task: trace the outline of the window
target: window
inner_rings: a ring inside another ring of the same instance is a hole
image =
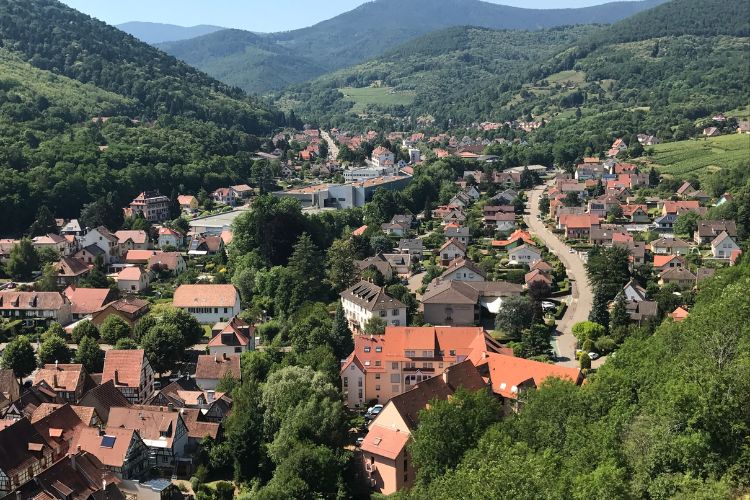
[[[413,350],[405,350],[405,357],[415,357],[415,351]]]
[[[392,374],[391,373],[390,378],[391,383],[399,383],[400,381],[400,375],[398,374]]]
[[[354,371],[355,370],[355,366],[353,363],[350,368],[351,371]]]
[[[397,309],[393,309],[392,312],[392,316],[398,316],[399,314],[399,310]]]
[[[379,353],[382,352],[382,347],[380,346],[376,346],[376,347],[375,351]]]
[[[412,362],[407,362],[404,367],[407,369],[412,369],[416,368],[416,363]]]
[[[359,378],[358,379],[358,387],[363,387],[363,382],[361,377]]]
[[[375,362],[375,366],[381,366],[381,362],[380,360],[376,360]]]
[[[398,370],[399,366],[398,362],[392,362],[392,369],[394,370]]]
[[[433,363],[431,362],[427,362],[423,363],[423,368],[427,368],[432,369],[433,367]]]
[[[422,357],[433,357],[434,351],[430,350],[426,350],[422,351]]]
[[[393,319],[392,324],[395,326],[400,326],[400,320],[394,320]]]
[[[218,314],[218,308],[214,308],[214,313],[217,314]]]
[[[376,391],[380,391],[380,385],[376,385],[375,387]]]
[[[403,467],[405,474],[408,469],[408,460],[405,458],[403,462]]]
[[[228,313],[228,307],[227,309],[225,306],[224,311],[225,314]]]
[[[376,375],[375,373],[375,378],[376,380],[380,380],[381,376],[381,374],[377,373]]]
[[[369,353],[371,349],[370,348],[369,346],[365,346],[364,348],[364,352],[367,353]]]
[[[382,309],[379,313],[380,317],[386,317],[387,315],[387,311],[383,310]]]
[[[450,356],[454,356],[456,355],[456,351],[454,350],[450,350],[449,352]]]
[[[234,350],[235,353],[241,353],[242,351],[241,347],[235,347]]]
[[[361,400],[363,397],[363,393],[362,389],[359,389],[358,392],[358,398]]]

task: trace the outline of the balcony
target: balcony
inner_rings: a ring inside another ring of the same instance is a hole
[[[435,369],[433,366],[433,368],[415,367],[404,367],[402,372],[407,372],[411,373],[418,372],[418,371],[424,373],[434,373]]]

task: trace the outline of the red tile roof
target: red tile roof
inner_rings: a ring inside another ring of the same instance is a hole
[[[74,286],[70,286],[62,292],[72,304],[71,313],[82,315],[91,314],[103,308],[108,301],[112,292],[107,288],[103,289],[89,288],[78,288]]]
[[[115,385],[131,387],[139,387],[141,380],[141,374],[145,356],[144,350],[140,349],[136,350],[113,350],[106,351],[101,383],[103,384],[110,380],[115,381]]]
[[[82,364],[59,364],[46,364],[41,368],[37,372],[34,379],[34,385],[44,380],[55,392],[60,391],[75,392],[84,381],[86,374]]]
[[[584,380],[580,369],[567,367],[499,354],[487,353],[485,357],[477,362],[477,368],[483,373],[483,366],[486,366],[494,392],[504,397],[515,399],[518,393],[518,387],[525,383],[533,382],[533,386],[538,387],[546,378],[554,377],[580,384]]]
[[[396,429],[392,429],[378,425],[371,425],[360,447],[362,451],[394,460],[402,451],[410,438],[410,433]]]
[[[239,295],[237,291],[233,285],[207,284],[198,284],[194,285],[181,285],[175,290],[173,298],[173,305],[180,308],[197,307],[234,307]]]
[[[240,355],[232,354],[228,355],[202,355],[198,356],[198,360],[196,366],[195,379],[221,380],[226,374],[230,374],[233,378],[240,379],[241,377]]]

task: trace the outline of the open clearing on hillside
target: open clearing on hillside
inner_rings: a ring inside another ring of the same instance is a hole
[[[400,105],[407,106],[412,104],[415,98],[415,93],[408,91],[395,91],[390,87],[370,87],[360,88],[346,87],[338,90],[343,94],[345,99],[354,103],[353,112],[360,113],[365,111],[366,106],[370,105],[385,106],[391,106]]]
[[[579,71],[571,70],[566,70],[550,75],[545,79],[551,84],[559,83],[564,84],[571,83],[576,84],[580,84],[584,82],[586,77],[585,73]]]
[[[674,176],[683,177],[691,173],[700,178],[721,169],[734,167],[750,161],[750,135],[733,134],[712,138],[705,138],[661,144],[653,147],[655,154],[649,159],[662,173]]]

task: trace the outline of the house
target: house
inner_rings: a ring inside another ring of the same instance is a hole
[[[689,313],[685,308],[681,307],[677,307],[673,312],[668,315],[676,322],[681,322],[685,320],[689,315]]]
[[[99,327],[109,315],[115,314],[122,319],[132,328],[150,309],[150,303],[146,300],[141,299],[133,296],[127,296],[118,300],[109,303],[99,310],[93,313],[91,321],[95,326]]]
[[[23,418],[31,418],[35,410],[41,405],[45,403],[62,403],[62,401],[57,395],[45,382],[25,388],[18,398],[11,402],[4,410],[2,416],[5,421],[12,420],[19,420]]]
[[[148,401],[148,405],[165,407],[184,408],[199,409],[204,418],[204,422],[220,423],[232,407],[232,400],[224,393],[211,390],[205,391],[198,386],[193,378],[181,377],[163,388]],[[186,420],[189,432],[191,424]]]
[[[220,321],[227,321],[241,312],[240,298],[239,293],[233,285],[227,284],[198,284],[194,285],[180,285],[175,291],[173,297],[173,306],[184,310],[191,314],[202,324],[213,324]]]
[[[46,364],[35,373],[34,384],[36,385],[43,381],[54,391],[61,400],[73,404],[77,403],[86,391],[90,390],[95,385],[93,381],[81,364],[64,364],[55,362],[54,364]]]
[[[136,294],[148,289],[150,282],[150,272],[145,270],[138,266],[124,267],[117,275],[116,280],[119,290],[125,293],[131,293]]]
[[[646,205],[633,204],[635,205],[626,204],[621,206],[623,213],[623,217],[627,218],[631,223],[636,224],[649,224],[652,220],[648,214],[648,209]]]
[[[623,292],[625,297],[628,301],[635,302],[645,301],[647,298],[647,293],[645,289],[638,284],[638,283],[631,279],[623,288]]]
[[[382,274],[385,280],[388,281],[392,279],[393,275],[393,269],[388,261],[381,252],[373,257],[369,257],[361,261],[354,262],[359,270],[360,277],[365,270],[375,270]]]
[[[655,136],[646,134],[637,134],[637,138],[640,144],[644,146],[651,146],[656,145],[661,143],[661,140]]]
[[[379,146],[373,150],[371,157],[371,162],[373,166],[378,167],[393,167],[394,162],[395,158],[394,154],[389,150],[383,146]]]
[[[60,236],[79,236],[83,235],[84,231],[79,223],[78,219],[72,219],[65,224],[60,230]]]
[[[120,256],[118,238],[105,227],[101,226],[100,227],[89,229],[81,239],[80,246],[84,249],[76,254],[76,257],[88,264],[94,264],[97,256],[101,256],[102,260],[104,264],[109,264],[118,261]],[[99,251],[89,248],[93,245],[98,247]],[[86,252],[79,256],[84,250]]]
[[[237,201],[244,201],[250,198],[254,194],[254,190],[249,185],[245,184],[241,184],[237,185],[233,185],[229,188],[235,193],[235,197]]]
[[[687,255],[690,251],[691,247],[689,243],[679,238],[669,237],[664,237],[651,241],[651,252],[658,255]]]
[[[124,210],[127,217],[134,217],[141,215],[148,221],[154,223],[162,222],[168,220],[170,216],[170,208],[171,202],[168,197],[161,195],[158,190],[155,191],[145,191],[141,193],[130,203],[129,207]]]
[[[145,401],[151,397],[154,391],[154,372],[142,349],[130,350],[119,350],[113,349],[106,351],[101,380],[102,385],[111,380],[117,389],[122,393],[129,402],[134,404]]]
[[[689,269],[682,267],[671,268],[661,272],[660,277],[658,282],[661,287],[667,284],[675,284],[681,289],[685,290],[693,288],[696,282],[696,277]]]
[[[641,301],[630,301],[626,303],[626,309],[629,315],[631,321],[640,324],[644,321],[658,317],[658,303],[655,301],[643,300]]]
[[[65,325],[71,321],[71,304],[65,296],[57,292],[23,292],[11,290],[12,291],[0,291],[0,316],[13,320],[23,320],[27,325],[36,324],[43,326],[52,321]]]
[[[743,120],[738,123],[738,126],[736,130],[738,134],[750,134],[750,121],[744,120]]]
[[[54,453],[52,449],[27,418],[22,418],[11,425],[4,427],[0,427],[0,496],[5,496],[19,488],[53,464],[54,458]],[[20,496],[16,498],[35,498]]]
[[[456,208],[445,214],[442,218],[442,224],[446,224],[455,223],[462,225],[466,220],[466,216],[463,211],[458,208]]]
[[[121,391],[116,388],[112,379],[93,388],[86,392],[79,402],[79,406],[95,408],[93,409],[105,425],[108,420],[110,409],[116,407],[129,407],[130,403],[125,397]]]
[[[343,309],[351,330],[356,333],[363,332],[368,322],[374,317],[381,319],[389,326],[405,326],[407,322],[407,308],[403,303],[387,294],[384,288],[366,281],[361,281],[340,294]]]
[[[178,275],[186,271],[187,266],[183,257],[179,252],[159,252],[149,257],[147,264],[148,269],[154,272],[168,271],[174,275]]]
[[[100,258],[102,263],[105,263],[106,253],[98,246],[94,245],[90,245],[81,249],[74,254],[73,258],[79,261],[88,265],[96,265]]]
[[[226,377],[230,377],[241,381],[241,356],[238,354],[225,354],[220,354],[199,355],[196,366],[195,381],[200,389],[206,391],[213,390],[215,391],[220,381]]]
[[[161,227],[158,232],[158,247],[162,249],[167,246],[171,247],[178,248],[182,247],[184,243],[184,235],[178,231],[167,227]]]
[[[621,242],[625,243],[632,241],[632,238],[622,226],[610,225],[604,227],[597,227],[591,228],[589,235],[589,242],[595,245],[612,246],[612,245],[616,238]]]
[[[81,451],[73,453],[58,460],[37,474],[33,478],[9,493],[7,498],[40,499],[99,499],[124,500],[126,497],[116,479],[96,457],[89,453]]]
[[[237,195],[235,191],[230,188],[226,187],[224,188],[220,188],[213,191],[212,196],[215,202],[221,204],[233,207],[237,205]]]
[[[476,364],[476,368],[480,375],[489,381],[492,392],[502,400],[504,409],[507,413],[519,411],[524,401],[524,392],[536,389],[549,379],[558,379],[572,382],[577,385],[581,385],[585,379],[579,368],[567,367],[491,352],[480,352],[470,358]]]
[[[706,127],[708,128],[704,128],[702,134],[706,137],[715,137],[721,135],[721,134],[720,130],[716,127]]]
[[[568,215],[560,217],[559,225],[565,230],[565,239],[589,239],[591,230],[600,226],[599,217],[591,214],[585,214],[581,215]]]
[[[490,201],[493,205],[497,205],[512,206],[513,202],[518,196],[518,192],[511,189],[507,189],[502,192],[497,194],[490,199]]]
[[[151,257],[161,252],[162,251],[150,250],[130,250],[125,254],[124,263],[131,265],[146,265]]]
[[[364,470],[370,487],[378,494],[387,495],[412,486],[415,479],[415,472],[408,449],[412,434],[419,424],[419,411],[429,407],[430,403],[436,400],[447,400],[460,388],[472,391],[478,391],[485,388],[484,381],[470,361],[464,361],[444,370],[440,375],[428,378],[407,392],[391,399],[372,423],[360,447]]]
[[[696,270],[696,281],[698,285],[703,281],[710,278],[714,277],[716,273],[716,269],[714,268],[701,267]]]
[[[408,235],[413,223],[413,215],[394,215],[389,223],[385,223],[381,225],[381,229],[388,235],[402,237]]]
[[[400,240],[396,249],[397,252],[410,255],[413,259],[417,260],[421,260],[423,255],[424,249],[423,240],[419,238],[415,238],[413,239],[402,239]]]
[[[255,328],[238,317],[234,316],[229,322],[221,322],[216,324],[212,329],[212,338],[208,343],[207,350],[209,354],[238,354],[255,349]]]
[[[148,250],[150,245],[148,234],[142,230],[123,230],[113,233],[118,240],[119,252],[121,256],[126,254],[131,250]]]
[[[507,240],[492,240],[492,247],[500,247],[509,250],[514,248],[523,244],[534,245],[536,244],[529,232],[520,229],[515,231],[509,236]]]
[[[468,259],[459,257],[450,263],[443,273],[438,279],[442,281],[486,281],[486,275],[484,271],[478,267],[475,263]]]
[[[449,240],[454,239],[456,240],[464,246],[468,245],[470,238],[470,231],[469,227],[462,226],[456,222],[445,225],[443,229],[445,237]]]
[[[512,249],[508,252],[509,264],[525,264],[532,265],[541,260],[541,254],[540,250],[533,246],[525,244]]]
[[[677,189],[676,194],[677,196],[683,199],[688,199],[692,193],[696,191],[690,182],[686,181]]]
[[[178,195],[177,200],[180,207],[181,211],[188,213],[192,213],[198,210],[199,206],[199,203],[196,197],[191,195]]]
[[[524,281],[527,289],[534,283],[539,283],[551,288],[554,284],[553,280],[550,275],[546,274],[536,268],[535,270],[532,270],[524,275]]]
[[[72,405],[69,403],[42,403],[35,409],[30,418],[33,425],[65,406],[67,406],[85,426],[97,427],[103,423],[95,408],[77,405]]]
[[[725,232],[733,239],[737,237],[737,230],[735,221],[731,220],[706,220],[704,221],[698,221],[697,228],[693,235],[694,241],[698,244],[706,244],[710,243],[723,232]]]
[[[653,255],[653,268],[655,271],[660,273],[666,270],[670,269],[674,269],[687,267],[686,261],[684,257],[676,255]]]
[[[519,296],[523,290],[521,285],[500,281],[442,281],[438,279],[432,282],[421,298],[425,323],[437,325],[472,326],[480,323],[482,309],[486,309],[490,314],[497,314],[505,298],[512,296]]]
[[[410,254],[394,253],[392,254],[382,254],[382,258],[386,260],[396,275],[403,277],[407,277],[411,276],[412,264],[412,259]]]
[[[653,222],[653,227],[655,231],[660,232],[672,232],[673,230],[674,224],[678,218],[677,214],[673,213],[660,216],[655,218]]]
[[[90,267],[79,260],[71,257],[62,257],[60,261],[59,261],[52,265],[56,273],[56,279],[58,287],[64,287],[70,285],[77,285],[81,279],[91,271]]]
[[[486,226],[494,227],[497,231],[504,232],[512,231],[515,227],[516,223],[515,213],[497,213],[493,215],[484,217],[484,222]]]
[[[465,258],[466,254],[466,247],[456,239],[452,238],[442,245],[438,251],[440,262],[442,266],[448,266],[453,261],[458,258]]]
[[[740,249],[739,245],[732,239],[726,231],[724,231],[716,237],[711,243],[711,251],[714,258],[719,259],[724,259],[729,260],[732,255],[735,251]]]
[[[70,254],[72,250],[70,243],[65,237],[55,234],[46,234],[48,235],[39,236],[32,238],[32,244],[35,249],[40,250],[45,248],[49,248],[59,253],[60,255],[65,256]]]
[[[148,467],[164,469],[171,474],[178,459],[185,457],[185,449],[188,439],[188,431],[180,412],[161,407],[115,407],[110,410],[108,424],[105,435],[112,429],[124,429],[136,431],[148,449]]]
[[[117,427],[108,427],[100,429],[91,427],[85,427],[78,432],[71,444],[72,449],[89,453],[94,456],[112,473],[118,478],[127,480],[141,478],[148,471],[149,450],[137,430]]]
[[[670,214],[679,215],[689,212],[695,212],[700,215],[705,212],[705,209],[701,209],[699,201],[695,200],[688,200],[686,201],[664,201],[662,208],[662,215],[672,215]]]
[[[213,255],[224,251],[225,244],[220,235],[194,235],[191,239],[189,246],[188,255],[193,256]]]

